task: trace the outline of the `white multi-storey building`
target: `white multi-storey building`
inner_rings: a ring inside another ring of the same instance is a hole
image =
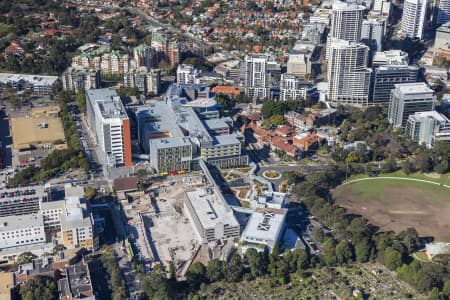
[[[177,83],[178,85],[183,84],[193,84],[195,83],[197,78],[200,76],[200,72],[193,66],[188,64],[182,64],[177,66]]]
[[[87,91],[86,96],[88,124],[96,139],[97,145],[100,150],[101,158],[103,163],[109,166],[132,166],[130,126],[130,122],[125,109],[120,98],[113,89],[97,89]]]
[[[425,144],[428,148],[432,148],[437,141],[450,141],[450,120],[446,116],[435,111],[429,111],[427,112],[418,112],[413,115],[409,115],[406,125],[405,131],[408,136],[420,144]]]
[[[39,213],[19,216],[14,216],[0,217],[0,250],[4,250],[10,248],[33,245],[42,244],[46,243],[46,236],[45,234],[43,216]]]
[[[417,38],[421,39],[422,37],[426,20],[426,15],[428,0],[405,0],[403,7],[403,13],[401,21],[401,31],[407,36],[411,38]]]
[[[367,68],[368,54],[369,48],[363,44],[350,42],[343,40],[332,39],[330,47],[330,53],[328,65],[328,99],[335,105],[340,104],[367,105],[368,101],[370,84],[371,70]]]
[[[363,19],[364,12],[366,9],[366,7],[359,5],[348,3],[347,2],[335,1],[332,6],[331,23],[329,37],[334,38],[340,39],[352,42],[359,42],[361,37],[361,31]]]
[[[62,75],[63,89],[77,92],[92,89],[96,89],[100,87],[100,72],[95,69],[91,69],[79,66],[74,67],[69,67]]]
[[[419,83],[412,83],[396,84],[394,89],[392,91],[389,105],[388,116],[389,122],[395,127],[405,127],[409,116],[415,114],[416,112],[433,111],[434,109],[436,97],[433,90],[428,87],[425,83],[421,82]]]
[[[306,99],[307,93],[312,87],[312,85],[306,82],[302,81],[300,77],[292,74],[282,74],[280,84],[280,100],[285,101],[289,100]]]
[[[409,58],[407,53],[400,50],[388,50],[390,51],[376,52],[375,54],[372,61],[372,66],[375,67],[383,65],[406,65],[406,67],[409,63]]]
[[[245,94],[251,98],[258,99],[264,99],[269,97],[270,91],[270,74],[267,67],[269,60],[271,59],[270,56],[263,54],[253,54],[251,55],[247,55],[243,63],[243,72],[244,80]]]

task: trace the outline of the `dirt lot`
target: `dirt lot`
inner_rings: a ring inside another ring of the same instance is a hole
[[[415,227],[421,236],[434,236],[436,240],[445,241],[450,241],[450,190],[439,186],[424,183],[395,181],[389,180],[368,180],[354,183],[337,188],[333,193],[336,203],[348,209],[350,212],[362,215],[369,219],[372,223],[378,226],[383,230],[392,230],[399,232],[408,227]]]

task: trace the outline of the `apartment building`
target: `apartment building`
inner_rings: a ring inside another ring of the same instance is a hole
[[[312,84],[308,82],[303,81],[299,76],[292,74],[287,73],[281,75],[280,86],[280,100],[285,101],[290,100],[307,99],[307,97],[316,91]]]
[[[142,94],[147,95],[158,95],[160,91],[161,77],[161,73],[159,69],[151,69],[149,72],[145,66],[142,66],[136,69],[132,69],[128,72],[124,74],[124,87],[128,88],[132,88],[136,87]]]
[[[177,80],[177,84],[195,84],[197,80],[200,76],[200,71],[195,68],[194,66],[186,64],[181,64],[177,66],[176,76]]]
[[[86,96],[88,125],[96,138],[97,145],[100,151],[102,163],[111,166],[132,166],[130,121],[120,98],[116,93],[114,89],[98,89],[87,91]]]
[[[270,90],[270,78],[271,76],[268,70],[268,63],[271,58],[267,55],[259,54],[252,54],[245,57],[242,67],[243,83],[244,81],[245,94],[249,97],[253,99],[260,99],[260,100],[269,98]]]
[[[155,49],[145,44],[141,44],[139,45],[133,49],[133,56],[136,64],[136,68],[142,67],[146,67],[147,71],[149,71],[153,68],[157,67],[158,62],[157,59],[157,53]]]
[[[409,116],[414,114],[417,112],[433,111],[435,106],[436,97],[433,90],[428,87],[425,83],[407,83],[403,84],[396,84],[394,90],[392,90],[389,104],[388,117],[389,122],[395,127],[405,127]]]
[[[117,51],[111,51],[113,52],[103,54],[101,57],[100,69],[103,74],[123,74],[129,71],[130,67],[130,60],[128,54],[123,54]]]
[[[101,80],[100,74],[99,70],[95,69],[91,69],[80,66],[70,67],[63,73],[61,78],[64,90],[73,91],[77,93],[81,91],[92,89],[96,89],[100,88]]]
[[[401,25],[401,30],[404,35],[411,38],[417,38],[421,39],[424,32],[424,28],[426,21],[427,10],[428,2],[427,0],[405,0],[403,6],[403,13],[400,25]]]
[[[368,53],[369,49],[365,44],[349,42],[344,40],[331,39],[328,69],[328,98],[334,105],[343,104],[362,106],[368,105],[371,71],[367,66],[368,60]]]

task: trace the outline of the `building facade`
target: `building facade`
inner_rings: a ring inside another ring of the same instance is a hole
[[[391,90],[395,89],[395,84],[408,83],[413,83],[418,81],[419,68],[417,66],[397,65],[384,65],[379,67],[375,68],[372,74],[373,75],[371,93],[371,104],[377,105],[378,104],[388,104],[390,100]]]
[[[428,1],[426,0],[405,0],[403,6],[403,13],[401,21],[401,30],[405,36],[412,38],[417,38],[422,39],[422,37],[426,20],[426,17]]]
[[[330,53],[328,65],[328,100],[335,105],[342,104],[346,104],[362,106],[368,105],[371,71],[367,66],[369,49],[366,45],[358,43],[354,43],[343,40],[331,40]]]
[[[243,70],[242,68],[244,82],[245,94],[249,97],[253,99],[265,99],[269,97],[270,91],[270,74],[267,69],[267,64],[269,60],[269,56],[260,54],[254,54],[250,55],[247,55],[243,63]]]
[[[291,100],[306,99],[308,95],[313,88],[312,84],[301,80],[301,78],[293,74],[286,73],[281,75],[280,86],[280,100],[284,101]]]
[[[414,114],[417,112],[433,111],[434,109],[436,98],[433,91],[424,83],[406,83],[404,84],[396,84],[394,90],[392,90],[389,104],[388,117],[389,122],[395,127],[405,127],[409,116]]]
[[[87,91],[86,96],[88,125],[96,138],[96,143],[100,150],[102,163],[112,166],[132,166],[130,121],[120,98],[113,89],[98,89]]]
[[[416,141],[420,144],[425,144],[425,147],[432,148],[437,141],[450,141],[450,120],[445,116],[435,111],[428,112],[418,112],[413,115],[410,115],[408,118],[405,129],[405,133],[412,139]]]
[[[79,91],[83,91],[91,89],[96,89],[100,88],[101,79],[99,70],[94,69],[90,69],[83,67],[78,66],[76,67],[69,67],[62,75],[62,82],[64,90],[69,90],[78,93]]]
[[[1,236],[0,241],[0,250],[4,250],[10,248],[43,244],[46,242],[46,237],[44,227],[43,217],[40,213],[28,214],[30,215],[14,216],[0,217],[0,232]]]

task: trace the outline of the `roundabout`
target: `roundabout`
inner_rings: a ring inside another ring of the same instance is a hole
[[[276,180],[281,178],[282,176],[283,175],[279,172],[274,170],[267,170],[262,173],[262,174],[264,178],[271,180]]]

